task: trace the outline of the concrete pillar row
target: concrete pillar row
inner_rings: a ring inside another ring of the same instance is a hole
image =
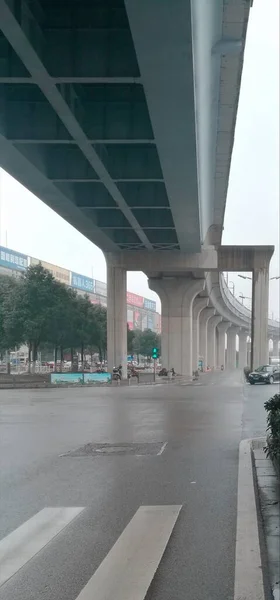
[[[227,331],[227,368],[230,369],[235,369],[236,367],[236,336],[239,332],[240,328],[235,326],[231,326]]]
[[[243,368],[248,365],[247,364],[247,344],[248,332],[245,330],[240,330],[238,334],[239,336],[239,359],[238,364],[239,368]]]
[[[273,338],[273,355],[274,357],[278,357],[279,355],[279,339],[277,338]]]
[[[267,339],[268,339],[268,311],[269,289],[269,264],[261,269],[253,269],[252,294],[252,337],[251,360],[251,368],[255,369],[257,367],[264,364],[268,364],[269,354]]]
[[[208,320],[207,327],[207,357],[208,365],[212,368],[216,368],[217,364],[216,341],[216,328],[218,324],[222,321],[222,317],[218,315],[212,317]]]
[[[193,306],[193,321],[192,326],[193,324],[192,337],[192,345],[193,367],[193,371],[198,370],[199,352],[199,320],[201,311],[208,306],[209,302],[209,298],[198,298],[198,297],[194,299]]]
[[[122,268],[112,266],[107,263],[107,350],[108,372],[112,372],[114,366],[122,365],[123,378],[127,378],[127,321],[126,274],[126,270]]]
[[[216,312],[214,308],[209,307],[202,310],[200,314],[199,327],[199,353],[202,358],[203,362],[203,368],[206,369],[208,365],[208,360],[207,353],[208,349],[207,338],[207,334],[208,330],[207,325],[210,318],[214,316]]]
[[[224,368],[226,363],[225,354],[225,335],[227,331],[232,324],[228,321],[222,321],[222,322],[218,324],[217,328],[218,332],[218,353],[217,351],[218,356],[217,361],[219,366],[224,366]]]
[[[191,377],[192,373],[192,320],[193,302],[195,298],[205,288],[205,279],[194,280],[187,277],[172,277],[170,278],[149,278],[149,287],[158,294],[161,300],[162,310],[162,365],[168,369],[174,368],[180,374]]]

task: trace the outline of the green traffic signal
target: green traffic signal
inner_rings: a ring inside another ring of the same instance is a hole
[[[159,349],[155,347],[152,350],[152,358],[155,359],[159,358]]]

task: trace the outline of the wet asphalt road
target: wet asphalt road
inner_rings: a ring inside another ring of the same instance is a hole
[[[182,505],[182,509],[162,560],[145,600],[233,600],[238,458],[239,441],[243,438],[265,435],[266,417],[263,406],[265,400],[277,391],[278,386],[249,386],[243,383],[241,373],[224,373],[202,375],[199,386],[164,385],[123,388],[16,390],[0,390],[1,425],[0,538],[3,538],[45,507],[85,507],[84,511],[38,554],[1,587],[1,600],[75,600],[141,505]],[[125,454],[75,457],[61,455],[89,443],[145,443],[145,456],[133,456]],[[159,442],[159,447],[168,442],[161,456],[149,454],[151,442]]]

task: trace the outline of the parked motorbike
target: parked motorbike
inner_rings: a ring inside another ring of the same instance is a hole
[[[168,372],[166,368],[163,368],[159,371],[158,375],[161,376],[167,376],[168,374]]]
[[[128,373],[128,378],[132,378],[133,377],[137,378],[137,379],[139,383],[139,375],[138,371],[134,368],[131,368],[129,372]]]
[[[115,367],[113,368],[112,379],[116,381],[123,379],[122,378],[122,366],[120,365],[119,367]]]

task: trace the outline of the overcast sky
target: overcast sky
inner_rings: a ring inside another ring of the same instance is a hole
[[[275,252],[271,262],[271,276],[279,275],[279,77],[279,0],[255,0],[251,12],[248,31],[240,99],[224,227],[223,244],[275,244]],[[7,174],[0,170],[0,243],[16,250],[102,281],[106,281],[106,265],[101,251]],[[128,289],[143,296],[155,298],[160,306],[156,295],[149,290],[146,277],[138,273],[128,273]],[[270,281],[270,313],[279,318],[279,281]],[[230,274],[230,282],[234,283],[236,296],[242,293],[246,296],[251,297],[250,282],[242,279],[235,274]],[[250,307],[250,300],[245,299],[244,303]]]

